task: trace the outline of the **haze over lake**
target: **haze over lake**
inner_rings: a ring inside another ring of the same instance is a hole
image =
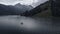
[[[14,30],[16,30],[22,32],[20,31],[25,31],[23,32],[27,31],[32,32],[30,31],[37,32],[43,32],[47,33],[47,31],[51,32],[52,33],[57,33],[57,31],[60,32],[60,28],[59,30],[60,26],[57,27],[57,25],[60,25],[58,24],[51,25],[53,24],[52,18],[37,18],[27,17],[14,15],[10,15],[8,16],[0,16],[0,26],[4,26],[0,28],[0,29],[4,30],[3,29],[11,30],[9,29]],[[24,24],[21,24],[22,23]]]

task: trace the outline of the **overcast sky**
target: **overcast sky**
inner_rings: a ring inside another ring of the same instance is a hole
[[[10,5],[14,5],[18,3],[20,3],[24,5],[32,5],[34,7],[38,5],[47,1],[49,0],[0,0],[0,4]]]

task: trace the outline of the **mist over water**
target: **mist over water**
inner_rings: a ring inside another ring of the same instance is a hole
[[[27,32],[25,31],[32,32],[36,32],[34,33],[39,32],[40,33],[41,32],[45,32],[45,33],[49,32],[54,33],[60,32],[60,28],[59,30],[60,26],[58,28],[55,23],[55,25],[53,25],[53,23],[52,18],[37,18],[27,17],[21,16],[17,15],[19,16],[15,15],[10,15],[8,16],[0,16],[0,29],[5,29],[9,30],[9,29],[13,30],[22,31]],[[2,26],[3,26],[3,27],[2,28]]]

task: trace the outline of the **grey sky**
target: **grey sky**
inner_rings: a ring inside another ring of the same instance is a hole
[[[34,7],[42,3],[48,1],[46,0],[0,0],[0,4],[11,5],[16,5],[14,4],[18,3],[29,5],[32,5]]]

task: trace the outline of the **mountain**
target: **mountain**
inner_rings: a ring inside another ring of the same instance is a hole
[[[49,1],[46,2],[40,5],[41,11],[42,12],[39,12],[33,15],[33,17],[52,17],[51,5]],[[38,10],[39,10],[39,9],[38,8]]]
[[[52,16],[56,17],[60,17],[60,0],[56,0],[52,1],[50,0],[51,2],[51,4]]]
[[[16,11],[19,11],[13,6],[9,6],[1,4],[0,5],[0,15],[12,15],[17,14]]]
[[[24,12],[27,11],[31,10],[32,8],[32,6],[28,6],[22,5],[18,3],[19,4],[17,4],[14,6],[10,5],[6,5],[0,4],[0,15],[19,15]]]
[[[39,5],[33,9],[28,12],[28,11],[25,12],[21,15],[23,16],[27,16],[30,17],[28,16],[35,17],[46,17],[44,16],[48,17],[51,16],[51,13],[49,1],[46,1],[46,2]]]
[[[26,6],[28,5],[22,5],[19,3],[14,6],[17,8],[18,8],[23,11],[23,12],[28,11],[34,8],[30,5]]]

